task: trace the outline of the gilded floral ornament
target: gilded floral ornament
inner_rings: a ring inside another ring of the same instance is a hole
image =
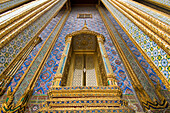
[[[66,42],[67,40],[68,39],[66,38],[71,37],[82,34],[88,34],[96,36],[100,36],[103,40],[104,42],[105,39],[103,35],[93,31],[89,30],[87,26],[86,21],[85,22],[84,27],[80,30],[67,35],[65,38]]]
[[[1,108],[0,109],[1,112],[7,112],[11,110],[9,109],[13,109],[14,105],[14,103],[12,104],[14,97],[11,86],[10,86],[7,91],[7,98],[5,102],[6,103],[3,103]]]

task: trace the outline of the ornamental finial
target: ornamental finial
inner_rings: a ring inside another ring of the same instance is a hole
[[[82,29],[83,30],[88,30],[87,24],[85,19],[84,26]]]

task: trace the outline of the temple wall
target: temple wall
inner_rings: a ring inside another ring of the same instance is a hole
[[[122,88],[124,94],[133,94],[133,93],[132,87],[129,80],[128,79],[126,70],[125,70],[121,60],[113,44],[101,18],[96,8],[92,7],[88,7],[88,9],[86,8],[73,8],[60,35],[46,63],[44,69],[43,69],[39,79],[35,88],[35,94],[46,94],[51,83],[50,82],[53,78],[56,72],[63,50],[65,46],[65,39],[64,37],[68,34],[81,29],[82,28],[84,24],[84,20],[86,20],[87,24],[87,26],[90,30],[98,32],[102,34],[106,37],[105,46],[107,52],[109,56],[110,61],[115,74],[117,77],[119,86]],[[77,16],[78,13],[91,13],[93,17],[92,19],[78,19]],[[43,83],[43,85],[40,84]]]
[[[127,44],[127,45],[130,49],[133,54],[140,64],[141,66],[144,70],[149,76],[152,81],[154,84],[155,85],[157,84],[157,80],[159,80],[161,85],[162,89],[166,89],[165,85],[163,84],[161,80],[151,67],[147,61],[145,60],[143,56],[137,48],[130,39],[127,35],[123,30],[119,24],[117,22],[112,16],[108,10],[106,8],[105,11],[111,20],[113,24],[114,24],[118,31],[121,35],[124,40]]]
[[[117,78],[118,82],[118,84],[123,91],[124,97],[129,103],[130,106],[138,111],[142,111],[142,110],[134,94],[134,91],[130,82],[128,78],[127,73],[119,56],[117,51],[112,42],[105,26],[96,8],[94,7],[73,7],[68,19],[65,24],[63,29],[60,34],[50,55],[42,71],[34,89],[34,92],[32,97],[30,103],[28,104],[29,108],[29,112],[32,111],[36,110],[40,108],[40,104],[33,104],[34,102],[34,98],[39,97],[40,99],[41,95],[46,95],[52,83],[53,77],[55,76],[65,45],[65,36],[68,34],[81,29],[82,28],[84,24],[84,20],[86,20],[87,24],[87,26],[90,30],[95,31],[102,34],[106,37],[106,40],[104,45],[108,54],[109,59],[112,66],[113,71]],[[76,15],[80,13],[88,13],[92,14],[92,19],[78,19]],[[42,32],[46,32],[48,31],[44,31]]]
[[[56,16],[59,11],[63,6],[65,4],[66,0],[64,0],[56,4],[48,10],[34,22],[32,20],[32,24],[27,27],[6,45],[2,48],[0,50],[0,73],[2,73],[11,62],[13,60],[18,58],[16,56],[22,51],[24,47],[26,47],[28,43],[30,43],[33,38],[38,37],[36,36],[40,30],[41,29],[45,26],[46,27],[44,31],[40,34],[39,33],[39,37],[41,37],[42,41],[35,47],[22,64],[18,71],[16,69],[17,73],[14,75],[14,79],[12,75],[12,80],[8,87],[11,86],[13,91],[15,89],[17,85],[21,85],[21,83],[18,84],[18,83],[26,70],[28,69],[28,67],[31,63],[37,54],[39,50],[42,46],[45,41],[55,26],[52,26],[59,22],[60,19],[63,14],[63,12],[62,12]],[[16,98],[20,98],[22,94],[26,90],[23,88],[27,88],[27,87],[30,82],[29,80],[34,76],[28,76],[26,80],[22,83],[26,86],[17,91],[21,91],[19,96]],[[6,91],[4,95],[1,91],[2,95],[0,98],[1,99],[0,104],[1,104],[5,101],[6,95]],[[55,15],[56,17],[54,18]],[[47,24],[48,26],[45,25]],[[51,19],[51,23],[50,21]],[[22,60],[24,60],[23,58]],[[2,91],[2,89],[0,90]],[[1,85],[2,87],[2,84]],[[17,102],[17,99],[16,100]]]
[[[143,111],[137,98],[136,93],[132,86],[132,79],[130,75],[127,70],[127,67],[121,57],[121,56],[113,42],[113,37],[109,35],[109,31],[101,16],[101,12],[99,13],[96,7],[72,7],[71,13],[69,14],[69,11],[61,10],[61,5],[65,4],[66,0],[62,0],[56,4],[39,18],[30,25],[20,33],[7,44],[2,48],[0,48],[0,74],[3,72],[22,50],[36,35],[43,26],[50,20],[51,20],[44,30],[38,35],[42,40],[30,53],[15,75],[10,84],[10,85],[14,91],[14,89],[18,90],[14,93],[14,103],[17,103],[27,89],[34,77],[38,77],[30,88],[34,88],[32,97],[31,97],[27,107],[26,112],[33,112],[40,108],[42,102],[47,99],[47,93],[52,85],[52,81],[55,75],[59,65],[65,45],[65,38],[67,34],[80,30],[84,25],[86,19],[87,27],[91,30],[97,32],[105,36],[105,41],[104,45],[110,62],[114,73],[118,82],[118,86],[122,89],[123,93],[123,98],[128,101],[130,106],[134,109],[139,112]],[[153,64],[163,74],[166,79],[170,82],[170,56],[158,45],[141,30],[131,21],[118,10],[110,4],[109,4],[107,0],[101,0],[106,4],[107,8],[103,7],[103,15],[108,15],[103,18],[108,18],[107,22],[113,24],[115,31],[112,29],[113,34],[117,31],[116,38],[119,33],[120,48],[126,45],[128,49],[123,51],[128,59],[129,63],[133,67],[132,71],[134,71],[137,77],[142,84],[145,90],[152,100],[158,96],[155,89],[159,82],[162,90],[166,90],[162,92],[168,99],[170,98],[166,95],[170,94],[166,92],[167,88],[158,74],[154,71],[155,69],[150,65]],[[129,0],[124,0],[133,6],[162,21],[168,24],[170,24],[169,18],[166,17],[149,9]],[[81,13],[86,14],[92,14],[92,18],[82,19],[76,16]],[[52,19],[53,15],[57,12],[58,9],[59,13]],[[4,101],[6,97],[6,93],[1,99]],[[63,29],[61,29],[61,25],[64,25]],[[127,35],[127,33],[131,35],[131,38]],[[139,46],[142,51],[144,52],[139,51]],[[146,56],[150,59],[147,59],[143,56]],[[68,13],[69,15],[65,24]],[[123,41],[126,43],[123,46]],[[147,78],[145,75],[150,76]],[[152,63],[149,63],[151,59]],[[54,43],[54,46],[51,44]],[[48,50],[50,51],[48,54]],[[135,58],[131,57],[134,56]]]
[[[28,68],[28,67],[31,63],[35,57],[42,46],[52,31],[57,23],[58,23],[62,16],[63,16],[64,10],[63,10],[59,12],[56,17],[55,16],[52,20],[43,31],[39,36],[40,36],[42,40],[43,41],[39,43],[33,50],[29,55],[18,71],[14,76],[14,78],[11,82],[10,84],[11,84],[10,86],[14,89],[25,72]]]
[[[43,63],[45,59],[46,62],[46,58],[47,56],[49,51],[50,53],[50,49],[53,47],[54,39],[55,41],[58,37],[57,38],[56,34],[59,33],[62,25],[66,19],[68,14],[69,14],[69,11],[65,11],[62,17],[55,27],[52,32],[49,36],[45,41],[39,50],[38,54],[36,56],[32,62],[29,66],[29,67],[26,72],[25,72],[21,78],[22,84],[21,82],[17,88],[16,86],[14,90],[18,89],[16,90],[18,91],[16,91],[14,96],[15,98],[14,102],[20,101],[18,100],[24,95],[25,91],[27,91],[31,89],[32,89],[32,91],[35,86],[35,84],[39,76],[38,76],[41,71],[41,70],[40,66],[44,65]],[[46,75],[43,75],[44,78],[46,78]]]

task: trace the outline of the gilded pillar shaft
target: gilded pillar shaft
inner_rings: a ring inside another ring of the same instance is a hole
[[[15,0],[2,0],[0,1],[0,5],[1,9],[0,7],[0,13],[2,13],[6,11],[11,10],[11,9],[16,7],[24,3],[28,3],[27,2],[32,0],[18,0],[14,2],[13,1]]]
[[[5,13],[1,15],[0,20],[1,24],[0,22],[0,29],[2,29],[13,22],[19,19],[20,19],[26,15],[29,14],[35,10],[39,8],[48,2],[50,1],[48,0],[44,1],[40,1],[32,2],[28,4],[25,5],[25,7],[20,7],[16,9],[14,9],[9,13]],[[13,14],[18,13],[15,15]],[[27,9],[24,8],[27,7]]]
[[[54,78],[53,82],[53,86],[55,86],[59,87],[61,85],[61,81],[63,76],[63,74],[65,67],[68,56],[68,51],[69,53],[71,43],[72,37],[68,37],[66,40],[66,44],[64,49],[63,54],[60,61],[59,66],[57,70],[57,72]]]
[[[0,44],[1,47],[0,48],[2,47],[2,49],[0,49],[0,51],[3,51],[5,48],[6,52],[1,52],[1,56],[5,57],[6,60],[0,64],[1,69],[0,72],[1,73],[9,66],[12,61],[18,59],[16,56],[21,52],[23,52],[23,50],[25,47],[29,47],[26,45],[33,39],[34,41],[34,38],[39,36],[39,35],[43,30],[56,15],[56,13],[54,14],[55,11],[63,7],[63,3],[64,3],[67,1],[65,0],[61,1],[60,1],[50,9],[42,14],[42,16],[33,22],[27,27],[22,31],[20,30],[16,30],[21,33],[15,35],[14,39],[11,39],[11,41],[7,39],[5,43],[8,43],[9,44],[4,45],[4,46]],[[12,48],[13,52],[11,52],[7,51],[10,48]],[[18,27],[22,29],[22,26],[18,26]],[[16,51],[16,53],[14,49],[18,50]],[[12,25],[13,25],[13,23],[9,24]],[[24,25],[26,23],[25,21]],[[10,31],[13,32],[13,31],[14,30]],[[8,33],[8,34],[12,35],[9,33]],[[18,21],[21,19],[17,20]],[[7,42],[12,42],[10,43]],[[48,9],[47,7],[46,9]],[[15,18],[15,15],[14,16]]]
[[[101,52],[101,56],[103,61],[106,72],[107,80],[109,86],[117,86],[117,81],[115,75],[114,76],[113,71],[110,63],[108,57],[107,53],[103,44],[103,40],[101,36],[98,35],[97,38],[99,46],[100,52]]]
[[[167,37],[170,37],[168,30],[169,31],[170,31],[170,27],[169,26],[164,24],[164,29],[160,28],[159,29],[159,24],[162,24],[162,21],[161,23],[157,23],[156,25],[149,21],[145,18],[139,14],[134,11],[130,9],[126,6],[125,5],[120,3],[116,1],[114,1],[112,0],[113,4],[114,3],[122,9],[133,17],[138,21],[141,23],[142,23],[153,32],[159,36],[159,38],[162,38],[160,39],[165,40],[169,45],[170,43],[170,39]]]
[[[165,40],[158,36],[158,34],[154,32],[150,29],[143,25],[143,23],[142,23],[129,14],[124,10],[118,6],[118,5],[113,2],[114,1],[109,0],[110,4],[112,4],[114,8],[115,7],[117,9],[130,20],[138,27],[147,35],[157,44],[165,51],[166,51],[166,53],[170,54],[170,46],[168,42],[166,41],[169,40],[168,38],[164,38],[167,39],[167,40]]]
[[[143,1],[150,2],[152,4],[163,7],[164,8],[168,10],[170,10],[169,1],[170,0],[145,0]]]
[[[107,0],[102,0],[102,1],[108,10],[111,14],[116,20],[118,23],[126,33],[129,37],[130,39],[141,53],[153,69],[155,71],[158,76],[162,81],[168,90],[169,90],[169,85],[168,81],[163,74],[161,70],[160,72],[160,68],[154,64],[156,63],[152,62],[154,61],[149,55],[148,57],[146,50],[145,52],[143,48],[141,48],[141,46],[137,41],[135,38],[135,37],[132,36],[129,30],[130,29],[125,28],[124,24],[126,23],[122,24],[124,23],[120,21],[122,20],[118,20],[121,18],[116,17],[114,13],[113,14],[114,10],[112,10],[112,7],[115,7]],[[151,43],[152,42],[156,40],[159,40],[155,37],[153,41],[151,39]],[[133,22],[137,22],[133,20],[134,21],[130,20]],[[157,47],[159,48],[160,46],[158,45]],[[161,42],[160,40],[161,44],[164,44]],[[143,32],[142,34],[144,34]],[[116,10],[116,7],[115,8]],[[142,13],[141,14],[142,16]]]
[[[24,74],[15,88],[13,92],[10,91],[10,87],[8,91],[9,93],[6,100],[8,100],[1,106],[4,106],[0,108],[0,111],[6,112],[10,111],[11,112],[15,112],[19,111],[20,112],[24,112],[25,109],[30,98],[31,98],[33,91],[33,90],[38,79],[45,64],[52,50],[59,35],[61,30],[63,27],[66,20],[68,16],[70,11],[66,10],[62,17],[58,22],[53,30],[43,44],[40,49],[36,56],[34,58],[32,62],[29,66]],[[54,15],[56,15],[61,8],[59,8],[55,11]],[[15,106],[14,103],[17,103]],[[63,6],[65,3],[64,1]],[[20,95],[22,96],[17,96]],[[13,99],[14,98],[16,99]]]
[[[41,7],[40,7],[39,11],[42,11],[38,13],[38,11],[35,16],[35,12],[33,12],[28,16],[30,17],[27,17],[27,16],[22,19],[20,23],[21,25],[19,26],[18,25],[14,23],[15,24],[11,24],[11,26],[8,26],[12,31],[11,32],[7,34],[5,32],[2,32],[6,34],[3,38],[2,36],[0,42],[0,49],[8,43],[14,38],[16,38],[14,37],[20,33],[20,32],[26,28],[35,21],[39,18],[46,12],[49,10],[59,2],[60,1],[55,1],[54,3],[53,1],[49,3]],[[28,19],[28,20],[26,22],[23,20],[27,19]],[[16,28],[14,29],[12,30],[12,28]],[[16,27],[17,25],[18,27]],[[31,18],[29,19],[28,18]],[[22,21],[22,24],[21,23]]]
[[[160,93],[158,93],[156,89],[156,92],[154,86],[152,89],[152,84],[150,84],[148,80],[143,76],[145,76],[142,72],[138,66],[135,62],[130,61],[131,55],[127,52],[125,51],[128,51],[126,46],[125,45],[127,44],[123,44],[120,39],[119,41],[120,36],[115,31],[115,27],[114,29],[113,25],[110,20],[104,12],[104,10],[100,10],[103,8],[99,7],[99,11],[106,26],[113,40],[113,42],[115,45],[118,51],[120,56],[121,56],[122,60],[124,63],[132,81],[133,82],[131,82],[135,91],[137,96],[138,96],[140,102],[143,107],[144,110],[152,109],[153,107],[156,108],[166,108],[167,104],[167,102],[164,97],[160,98]],[[125,54],[124,52],[126,52],[126,56]],[[145,82],[145,83],[143,82],[144,80]],[[138,68],[139,70],[136,69]]]
[[[2,26],[0,34],[0,39],[4,39],[5,36],[13,30],[18,29],[18,27],[21,27],[19,26],[23,27],[22,23],[23,24],[25,25],[24,23],[28,21],[28,23],[31,18],[34,18],[35,15],[36,17],[36,14],[42,11],[48,6],[54,2],[50,2],[46,4],[44,3],[40,4],[40,7],[38,4],[37,7],[33,8],[35,7],[31,8],[33,10],[29,10],[31,11],[30,13],[28,9],[28,12],[25,12],[18,15],[10,18],[5,21],[4,21],[1,23],[0,24],[1,28]],[[6,15],[9,16],[11,15]],[[12,33],[14,33],[13,31]],[[44,4],[46,5],[43,5]],[[13,22],[14,21],[16,22]]]
[[[11,63],[3,72],[0,76],[0,96],[2,96],[6,90],[7,87],[13,78],[15,74],[16,74],[18,70],[25,60],[30,53],[37,44],[41,42],[41,38],[39,37],[34,37],[26,46],[16,57]]]
[[[141,46],[137,41],[134,36],[132,36],[129,29],[125,28],[125,23],[121,21],[122,20],[113,13],[115,10],[112,10],[112,6],[113,8],[112,4],[111,4],[106,0],[102,0],[102,1],[108,10],[118,23],[126,33],[130,39],[141,53],[146,60],[150,65],[156,73],[158,76],[162,81],[166,87],[167,88],[169,89],[169,85],[168,81],[158,67],[159,66],[156,66],[151,57],[147,55],[146,50],[145,52],[143,48],[141,48]],[[152,39],[150,43],[153,42]],[[160,47],[158,46],[157,46],[158,48]],[[143,32],[142,34],[144,34]],[[156,38],[155,39],[156,41]]]
[[[138,14],[142,17],[146,19],[150,22],[152,23],[161,29],[168,33],[170,32],[170,26],[167,24],[163,22],[156,18],[155,18],[152,16],[146,13],[131,5],[125,2],[118,0],[116,1],[118,2],[131,10]]]

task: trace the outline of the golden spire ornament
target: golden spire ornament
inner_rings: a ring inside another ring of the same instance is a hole
[[[82,29],[83,30],[88,30],[87,24],[85,19],[84,26]]]

